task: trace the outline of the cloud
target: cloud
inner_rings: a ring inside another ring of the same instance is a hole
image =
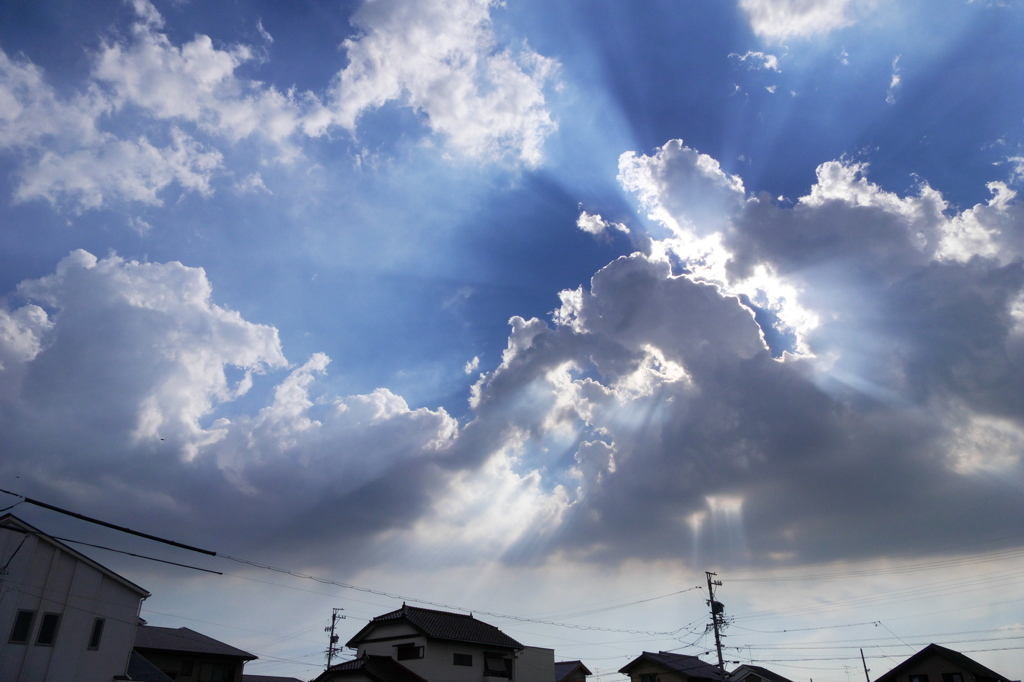
[[[544,89],[558,67],[556,62],[523,46],[518,52],[498,48],[489,13],[494,0],[425,1],[410,4],[393,0],[381,0],[365,4],[351,20],[362,34],[343,43],[350,63],[336,75],[329,101],[331,122],[354,131],[361,116],[392,101],[422,113],[431,129],[443,136],[454,149],[474,157],[492,159],[507,154],[533,167],[542,161],[544,140],[556,127],[545,101]]]
[[[481,160],[511,159],[534,167],[542,161],[544,139],[556,128],[543,94],[557,69],[557,63],[527,48],[501,49],[490,23],[490,0],[462,0],[454,6],[438,1],[409,4],[390,0],[367,3],[352,19],[363,33],[344,42],[348,64],[325,89],[326,103],[314,93],[286,90],[238,75],[240,68],[264,58],[260,49],[240,44],[218,47],[210,36],[200,34],[178,46],[164,33],[164,19],[148,0],[133,0],[135,21],[128,36],[106,38],[94,57],[90,77],[77,94],[61,95],[49,84],[42,70],[30,62],[13,60],[0,49],[0,149],[20,155],[16,201],[43,199],[78,212],[105,207],[116,201],[158,205],[170,185],[209,196],[213,180],[227,171],[223,145],[251,144],[260,159],[289,163],[301,158],[303,141],[340,129],[358,133],[358,118],[390,101],[416,110],[453,151]],[[251,171],[236,189],[259,190]],[[266,46],[273,42],[260,26]]]
[[[350,524],[333,524],[326,534],[338,538],[373,532],[428,504],[438,482],[428,466],[456,437],[457,424],[441,410],[413,409],[387,389],[344,397],[317,396],[316,380],[326,371],[329,359],[318,353],[277,381],[265,406],[250,414],[231,406],[266,375],[280,373],[287,365],[275,328],[245,321],[238,313],[213,303],[211,285],[203,270],[176,263],[143,263],[75,251],[59,263],[54,274],[21,283],[17,293],[24,305],[0,311],[0,450],[9,454],[0,466],[4,476],[15,475],[45,498],[91,506],[99,515],[118,516],[111,499],[129,500],[152,515],[139,523],[168,530],[179,522],[210,529],[210,538],[265,533],[282,545],[318,533],[305,525],[306,514],[330,514],[365,504],[362,497],[392,490],[405,501],[353,533],[341,529]]]
[[[745,13],[753,31],[760,36],[774,42],[780,42],[793,38],[807,38],[828,33],[855,23],[862,15],[872,10],[876,0],[740,0],[740,6]]]
[[[898,65],[900,56],[898,55],[893,59],[892,66],[892,73],[889,86],[888,85],[886,96],[886,102],[889,104],[894,104],[896,100],[896,91],[900,88],[902,79],[901,70]]]
[[[599,270],[586,287],[563,291],[550,320],[514,318],[499,365],[482,372],[472,388],[468,421],[460,425],[441,409],[415,408],[386,387],[362,395],[334,396],[325,389],[329,359],[320,352],[289,368],[275,331],[214,303],[212,286],[201,269],[72,253],[49,276],[21,283],[18,305],[0,313],[0,450],[23,454],[2,460],[0,474],[21,476],[31,495],[88,506],[115,519],[126,501],[154,511],[145,524],[159,531],[185,522],[210,534],[316,563],[342,550],[352,566],[394,561],[404,551],[432,565],[469,564],[498,555],[508,564],[544,562],[554,555],[584,561],[666,560],[770,565],[881,556],[897,548],[926,551],[978,538],[1010,537],[1024,517],[1019,487],[1024,421],[1024,269],[1020,237],[1024,213],[1006,184],[993,184],[991,200],[958,212],[924,182],[907,196],[890,192],[869,180],[867,166],[840,159],[820,165],[814,185],[792,205],[746,194],[741,179],[724,173],[712,158],[673,140],[650,154],[623,154],[619,178],[663,229],[649,251],[619,258]],[[694,240],[713,245],[714,269]],[[345,524],[313,523],[324,518],[345,518]]]
[[[4,51],[0,49],[0,148],[8,150],[23,150],[37,145],[43,141],[73,139],[88,143],[97,141],[101,136],[96,127],[96,119],[108,110],[109,106],[98,92],[89,91],[68,101],[62,101],[46,82],[43,70],[29,62],[12,60]]]
[[[582,210],[576,224],[578,228],[596,237],[608,234],[609,231],[613,230],[629,234],[629,230],[623,223],[614,223],[604,220],[600,214],[590,214]]]
[[[730,53],[728,56],[736,59],[742,63],[746,64],[749,69],[758,70],[772,70],[780,73],[778,56],[758,51],[749,51],[742,55],[735,53]]]
[[[201,34],[179,47],[172,44],[166,34],[158,32],[163,24],[153,6],[140,0],[134,4],[140,12],[130,42],[107,42],[99,52],[93,70],[93,79],[109,87],[112,105],[119,109],[129,105],[140,108],[152,117],[196,124],[201,128],[235,142],[256,134],[282,147],[282,153],[288,153],[287,140],[302,127],[305,107],[314,101],[313,97],[280,92],[272,86],[238,77],[236,72],[240,66],[256,58],[256,53],[248,46],[236,45],[226,49],[215,48],[211,37]]]
[[[586,560],[677,557],[733,563],[809,562],[882,555],[896,548],[930,549],[1010,534],[1024,516],[1017,484],[1023,469],[1018,445],[1024,432],[1022,306],[1024,282],[1018,239],[1024,214],[1005,185],[994,186],[992,200],[957,213],[926,183],[908,197],[891,193],[868,181],[866,166],[838,160],[821,165],[815,186],[791,207],[780,206],[766,196],[740,198],[742,187],[701,154],[676,142],[661,147],[652,157],[624,154],[620,179],[669,230],[661,249],[616,260],[596,274],[588,287],[564,292],[552,323],[515,318],[501,366],[483,375],[474,390],[475,419],[464,435],[488,434],[484,452],[517,452],[519,474],[539,470],[551,486],[548,501],[562,500],[557,523],[539,521],[536,533],[507,550],[510,561],[559,550]],[[702,269],[689,243],[675,234],[716,235],[722,270]],[[786,354],[771,351],[786,330],[799,339]],[[707,196],[718,217],[693,210],[696,197]],[[1007,514],[992,519],[993,499]]]
[[[111,135],[102,134],[94,145],[65,154],[46,152],[36,161],[23,168],[13,198],[17,203],[42,198],[55,205],[68,204],[77,212],[100,208],[114,201],[133,201],[151,205],[162,205],[160,193],[174,182],[184,190],[208,195],[212,192],[210,181],[213,173],[222,167],[222,155],[217,150],[208,150],[180,130],[173,129],[173,144],[163,148],[154,147],[144,136],[132,141],[118,139]]]

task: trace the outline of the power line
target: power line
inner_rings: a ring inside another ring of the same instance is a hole
[[[148,556],[116,549],[100,545],[54,536],[50,536],[58,540],[74,543],[121,554],[167,564],[223,576],[222,572],[167,560]]]
[[[211,556],[217,556],[216,552],[200,548],[131,529],[126,527],[120,526],[43,502],[0,488],[0,492],[21,498],[25,502],[31,504],[92,523],[162,543]]]

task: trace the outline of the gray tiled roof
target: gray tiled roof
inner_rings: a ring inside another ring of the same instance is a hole
[[[731,680],[737,678],[737,674],[745,670],[753,673],[770,682],[792,682],[792,681],[766,668],[750,664],[745,664],[734,670],[729,676]]]
[[[470,615],[412,607],[403,604],[401,609],[376,617],[354,636],[345,646],[355,648],[377,625],[396,622],[407,622],[427,637],[432,638],[508,648],[523,649],[524,645],[505,634],[495,627],[476,619]]]
[[[720,671],[717,667],[694,656],[664,652],[653,653],[644,651],[641,655],[618,671],[628,675],[630,669],[645,661],[656,663],[674,672],[681,673],[690,678],[697,678],[717,681],[721,679]]]
[[[139,625],[137,629],[134,649],[158,650],[227,656],[251,660],[259,657],[187,628],[172,628],[144,625]]]
[[[375,682],[427,682],[426,680],[388,656],[376,655],[364,655],[364,656],[333,666],[318,677],[314,682],[333,680],[354,675],[362,675],[369,678]]]
[[[971,658],[957,651],[932,643],[875,680],[875,682],[893,682],[904,671],[919,662],[931,656],[938,656],[949,660],[978,677],[988,678],[997,682],[1009,682],[1006,677],[988,668]]]
[[[588,676],[593,674],[580,660],[573,660],[571,661],[555,662],[554,666],[555,676],[554,675],[555,682],[559,682],[572,673],[578,668],[582,669],[583,675]]]

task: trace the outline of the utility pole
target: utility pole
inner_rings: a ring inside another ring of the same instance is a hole
[[[325,627],[325,632],[329,632],[329,644],[327,652],[327,669],[330,669],[333,657],[338,653],[336,644],[339,640],[339,636],[335,634],[335,627],[338,620],[347,618],[339,613],[345,609],[339,608],[334,608],[332,614],[330,627]]]
[[[715,599],[714,588],[723,584],[720,580],[711,580],[717,574],[713,572],[706,572],[708,588],[708,598],[707,602],[711,610],[712,621],[711,623],[714,633],[720,673],[722,682],[726,681],[721,639],[723,636],[721,632],[725,625],[724,618],[724,605]]]
[[[861,647],[860,652],[861,656],[865,674],[866,682],[871,682],[870,678],[868,674],[869,670],[866,665],[865,655],[864,657],[863,649]]]

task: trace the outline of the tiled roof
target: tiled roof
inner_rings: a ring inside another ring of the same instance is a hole
[[[977,677],[991,678],[997,682],[1009,682],[1008,678],[995,672],[960,652],[932,643],[883,675],[877,678],[875,682],[892,682],[906,669],[931,656],[937,656],[945,658],[958,665],[964,669],[971,672]]]
[[[354,675],[361,675],[369,678],[375,682],[427,682],[426,680],[388,656],[376,655],[365,655],[361,657],[333,666],[316,678],[315,682],[325,682]]]
[[[582,669],[583,675],[590,675],[594,674],[579,660],[573,660],[571,661],[555,662],[554,666],[555,676],[555,682],[559,682],[571,674],[577,669]]]
[[[137,627],[134,649],[140,649],[159,650],[229,656],[251,661],[259,657],[184,627],[175,629],[155,626],[141,625]]]
[[[376,626],[388,623],[407,622],[427,637],[432,638],[508,648],[523,649],[524,645],[505,634],[495,627],[476,619],[469,615],[412,607],[403,604],[401,609],[376,617],[354,636],[345,646],[355,648]]]
[[[708,679],[717,681],[721,679],[720,670],[715,666],[693,656],[664,652],[653,653],[644,651],[641,655],[618,671],[628,675],[630,670],[642,662],[654,662],[674,672],[682,673],[690,678]]]
[[[128,677],[132,680],[139,682],[174,682],[174,680],[164,673],[147,659],[136,651],[132,651],[130,655],[127,669]]]
[[[740,679],[741,676],[745,677],[744,673],[748,671],[759,676],[764,680],[771,682],[792,682],[792,681],[772,671],[762,667],[748,664],[744,664],[729,674],[730,679]]]

